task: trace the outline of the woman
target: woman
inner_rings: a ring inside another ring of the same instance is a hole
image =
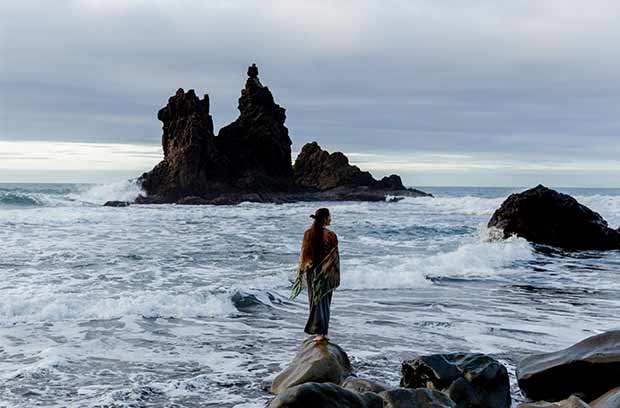
[[[297,276],[291,295],[292,300],[300,293],[305,280],[307,286],[310,311],[308,321],[304,331],[309,334],[315,335],[314,342],[327,341],[332,293],[334,289],[338,287],[340,282],[340,270],[337,235],[326,228],[331,222],[331,217],[328,208],[320,208],[311,216],[314,220],[313,225],[305,232],[302,244],[301,255]]]

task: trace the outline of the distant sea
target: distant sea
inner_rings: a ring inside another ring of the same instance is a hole
[[[397,385],[401,361],[419,354],[464,351],[489,353],[507,365],[511,374],[513,399],[521,400],[514,376],[515,361],[529,353],[563,348],[593,334],[620,327],[620,251],[569,252],[531,244],[522,239],[494,240],[485,225],[493,212],[509,194],[524,188],[420,188],[434,194],[436,198],[409,198],[397,203],[325,203],[267,204],[245,203],[235,206],[134,205],[127,208],[101,207],[106,200],[131,200],[140,192],[137,186],[128,182],[106,185],[36,184],[0,184],[0,406],[15,407],[167,406],[261,408],[270,397],[264,390],[272,378],[290,361],[301,341],[308,307],[304,295],[293,302],[287,300],[299,253],[301,239],[316,207],[325,206],[332,210],[332,229],[339,235],[343,284],[333,297],[330,337],[350,354],[357,375]],[[614,228],[620,226],[620,189],[560,189],[601,214]]]

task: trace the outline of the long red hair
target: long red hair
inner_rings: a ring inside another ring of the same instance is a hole
[[[309,242],[311,246],[312,259],[314,265],[318,265],[322,260],[325,255],[324,252],[325,246],[324,227],[330,215],[328,208],[320,208],[316,210],[315,214],[310,216],[314,219],[313,225],[309,232]]]

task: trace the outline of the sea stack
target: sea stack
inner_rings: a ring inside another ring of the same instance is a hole
[[[399,176],[393,175],[376,181],[369,173],[349,164],[345,155],[338,152],[330,154],[320,148],[316,142],[305,145],[293,168],[291,150],[292,143],[285,122],[286,118],[285,109],[276,103],[270,90],[260,82],[258,66],[252,64],[247,71],[248,77],[238,102],[239,116],[235,121],[222,128],[216,137],[214,133],[209,96],[205,94],[201,100],[192,89],[186,92],[181,88],[169,99],[167,105],[159,111],[157,117],[163,124],[162,146],[165,158],[149,172],[143,174],[138,180],[146,194],[135,200],[140,203],[218,204],[232,204],[244,201],[276,202],[332,200],[384,201],[388,195],[416,196],[428,194],[404,187]]]

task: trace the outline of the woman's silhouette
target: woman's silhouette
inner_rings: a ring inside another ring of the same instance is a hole
[[[305,330],[308,334],[315,335],[314,340],[319,341],[327,340],[332,293],[340,284],[340,271],[338,247],[338,242],[336,234],[326,228],[331,222],[331,217],[328,208],[320,208],[311,216],[314,220],[313,225],[305,232],[303,240],[297,278],[290,298],[296,298],[305,282],[307,286],[310,311]]]

